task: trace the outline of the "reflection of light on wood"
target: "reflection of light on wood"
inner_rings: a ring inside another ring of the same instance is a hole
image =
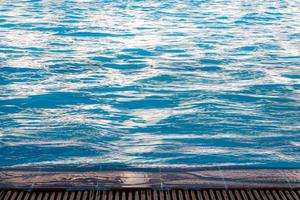
[[[143,170],[139,168],[139,172],[122,170],[116,171],[112,168],[112,170],[107,170],[96,172],[80,171],[82,172],[74,172],[70,169],[67,171],[59,171],[59,168],[53,168],[57,171],[47,172],[42,167],[32,171],[28,168],[20,168],[16,168],[12,171],[5,169],[5,173],[0,174],[0,186],[2,189],[9,188],[40,188],[85,189],[99,189],[104,188],[108,189],[115,188],[157,188],[162,189],[183,188],[274,188],[278,187],[283,188],[296,188],[300,186],[300,170],[210,170],[206,170],[194,168],[185,169],[175,168],[159,168],[148,169]]]

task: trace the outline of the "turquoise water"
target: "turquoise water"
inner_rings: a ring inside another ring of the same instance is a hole
[[[278,167],[292,168],[300,167],[300,31],[299,27],[300,2],[289,0],[248,1],[200,0],[167,1],[152,0],[146,1],[76,0],[1,0],[0,8],[0,166],[33,165],[116,165],[146,167],[202,166]]]

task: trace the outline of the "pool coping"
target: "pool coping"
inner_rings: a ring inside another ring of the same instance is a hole
[[[0,167],[0,189],[56,189],[79,190],[88,189],[95,190],[100,189],[105,190],[127,188],[135,188],[172,189],[180,188],[185,189],[214,188],[222,189],[239,188],[300,188],[300,169],[231,169],[209,168],[121,168],[115,169],[111,168],[99,169],[80,167],[73,168],[25,167]]]

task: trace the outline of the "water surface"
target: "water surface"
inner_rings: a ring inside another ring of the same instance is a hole
[[[300,2],[289,0],[246,1],[242,0],[164,0],[135,1],[89,0],[1,0],[0,5],[0,166],[31,165],[73,165],[86,164],[90,165],[161,166],[212,166],[285,167],[300,167],[300,31],[299,27]]]

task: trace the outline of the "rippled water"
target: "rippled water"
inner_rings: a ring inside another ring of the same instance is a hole
[[[216,166],[300,167],[300,2],[292,0],[249,1],[245,0],[174,0],[124,1],[100,0],[13,0],[1,0],[0,6],[0,166],[25,165],[94,164],[145,166]]]

